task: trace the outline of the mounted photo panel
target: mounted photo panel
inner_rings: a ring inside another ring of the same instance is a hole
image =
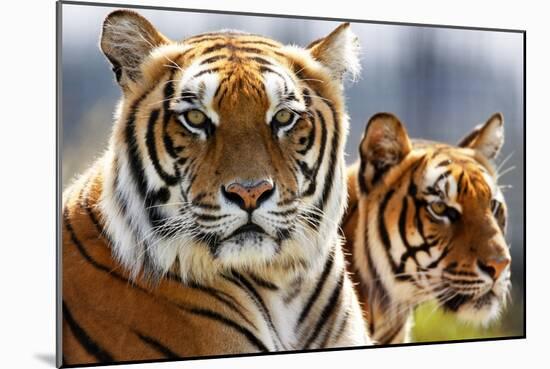
[[[419,344],[525,338],[525,31],[263,14],[67,2],[58,2],[57,24],[58,174],[58,269],[57,364],[64,367],[152,362],[319,351],[362,349]]]

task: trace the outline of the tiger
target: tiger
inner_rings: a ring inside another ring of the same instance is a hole
[[[456,145],[410,138],[399,118],[390,113],[378,113],[369,120],[359,147],[359,160],[348,168],[349,206],[342,222],[348,267],[357,285],[357,291],[365,313],[371,338],[379,345],[410,342],[414,309],[426,300],[435,300],[438,306],[456,315],[459,320],[485,325],[497,318],[509,301],[511,255],[505,238],[507,215],[507,208],[503,194],[498,184],[498,174],[493,163],[504,142],[503,115],[495,112],[484,124],[478,126]]]
[[[115,10],[104,19],[99,46],[111,65],[121,93],[107,150],[64,190],[62,197],[62,365],[142,361],[370,345],[366,323],[346,267],[337,221],[343,215],[347,194],[344,148],[349,124],[344,101],[344,80],[359,73],[359,42],[347,22],[305,47],[284,44],[262,36],[231,30],[203,33],[174,42],[163,35],[146,19],[135,11]]]

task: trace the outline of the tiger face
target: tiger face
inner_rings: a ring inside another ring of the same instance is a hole
[[[283,45],[265,37],[233,31],[200,34],[174,43],[162,35],[145,19],[132,11],[116,11],[106,19],[101,40],[102,50],[110,61],[123,94],[111,144],[113,151],[112,190],[103,196],[103,213],[113,215],[107,221],[107,229],[114,235],[115,252],[123,263],[137,270],[143,266],[162,274],[174,267],[185,278],[200,279],[216,269],[245,268],[260,271],[277,265],[286,270],[310,266],[327,251],[323,240],[334,238],[336,233],[330,220],[340,217],[345,197],[343,149],[348,124],[342,97],[342,79],[345,73],[357,69],[357,41],[346,23],[326,37],[315,42],[305,49]],[[139,234],[136,241],[129,234]]]
[[[369,248],[371,265],[380,276],[384,285],[398,301],[415,304],[435,298],[442,307],[469,321],[488,322],[497,316],[506,300],[510,285],[510,253],[505,238],[507,210],[504,198],[497,181],[499,176],[491,163],[503,144],[503,120],[500,114],[493,115],[484,125],[480,126],[457,146],[425,141],[411,141],[404,127],[396,117],[382,112],[370,120],[361,144],[361,162],[359,178],[363,216],[367,220],[357,235]]]

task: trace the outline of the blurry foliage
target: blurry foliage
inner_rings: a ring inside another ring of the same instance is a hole
[[[500,318],[486,326],[476,325],[458,320],[456,316],[449,312],[445,312],[441,309],[433,302],[426,303],[417,308],[414,314],[414,324],[411,338],[412,342],[426,342],[471,339],[504,337],[507,336],[519,336],[523,335],[523,306],[522,296],[518,295],[513,297],[513,303],[510,303]]]

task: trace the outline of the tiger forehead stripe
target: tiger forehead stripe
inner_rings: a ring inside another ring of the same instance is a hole
[[[217,32],[206,33],[194,36],[184,40],[183,42],[186,44],[195,44],[203,42],[210,42],[227,40],[229,38],[235,39],[238,35],[238,40],[240,44],[256,44],[268,46],[273,47],[279,47],[283,45],[278,42],[271,39],[266,39],[265,37],[240,31],[224,30]]]
[[[225,36],[219,36],[214,39],[206,40],[204,47],[200,52],[202,56],[221,51],[225,51],[231,54],[244,54],[249,53],[263,55],[275,54],[284,58],[284,54],[279,51],[282,46],[281,44],[277,44],[263,39],[243,39],[241,35],[236,35],[228,34]],[[194,45],[200,44],[200,42],[193,42]],[[216,41],[211,43],[207,41]]]
[[[193,100],[209,110],[213,109],[212,103],[219,108],[224,100],[236,92],[230,85],[234,83],[235,68],[242,68],[245,64],[248,68],[247,71],[238,82],[241,87],[239,91],[253,98],[263,100],[266,95],[266,82],[262,75],[268,70],[272,73],[278,74],[282,80],[282,91],[277,93],[277,106],[289,105],[285,103],[294,99],[295,106],[285,106],[291,109],[299,110],[297,92],[289,86],[294,84],[287,73],[277,70],[276,65],[286,65],[279,57],[287,57],[278,51],[283,45],[271,40],[254,35],[231,31],[227,31],[200,35],[183,41],[187,45],[193,44],[195,51],[193,56],[195,60],[191,66],[186,68],[180,86],[184,85],[183,80],[186,80],[185,85],[186,91],[181,94],[182,101],[188,101]],[[217,123],[216,119],[212,119],[213,123]],[[198,81],[204,76],[204,81]],[[213,75],[217,77],[215,82]],[[189,104],[184,106],[189,108]]]

